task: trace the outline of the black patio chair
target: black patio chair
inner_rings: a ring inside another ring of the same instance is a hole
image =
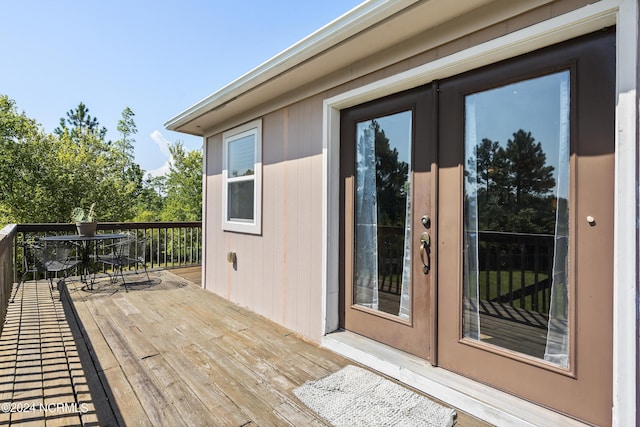
[[[46,279],[48,278],[50,286],[50,292],[53,292],[53,280],[58,278],[56,288],[60,292],[65,281],[68,276],[68,272],[82,262],[74,255],[76,248],[68,242],[44,242],[35,240],[23,243],[24,250],[23,253],[23,265],[24,271],[17,286],[11,301],[13,302],[20,286],[24,284],[28,274],[32,273],[36,286],[41,273]]]
[[[124,269],[134,267],[137,274],[138,266],[142,266],[147,277],[147,281],[151,281],[147,270],[145,257],[146,251],[146,239],[142,238],[139,239],[132,235],[128,237],[109,245],[102,246],[102,254],[99,254],[96,261],[102,264],[105,268],[110,267],[114,275],[108,273],[111,279],[111,283],[115,283],[119,274],[127,291],[127,283],[124,276]]]

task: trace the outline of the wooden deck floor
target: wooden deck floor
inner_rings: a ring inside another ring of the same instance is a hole
[[[102,281],[97,283],[92,291],[84,290],[80,282],[69,280],[61,302],[56,290],[50,292],[47,282],[27,282],[17,293],[5,323],[0,342],[0,425],[170,426],[238,426],[327,425],[293,396],[293,389],[307,381],[321,378],[353,362],[302,339],[288,330],[202,289],[187,279],[199,281],[199,270],[154,271],[149,282],[144,275],[127,276],[128,288]],[[459,412],[457,426],[485,426],[479,421]]]

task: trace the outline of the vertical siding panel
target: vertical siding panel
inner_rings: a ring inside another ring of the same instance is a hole
[[[257,304],[261,309],[260,313],[271,320],[279,320],[279,310],[274,303],[274,295],[281,295],[280,276],[280,268],[282,256],[281,234],[282,202],[281,196],[283,145],[283,112],[279,111],[264,118],[263,123],[263,197],[262,252],[261,256],[262,262],[262,277],[255,276],[259,285],[256,290]]]
[[[288,126],[289,114],[288,107],[282,111],[281,125],[282,138],[280,142],[280,152],[277,158],[277,186],[273,189],[277,201],[274,222],[274,235],[278,257],[278,262],[274,264],[274,286],[272,298],[272,302],[274,317],[272,318],[279,323],[284,325],[285,317],[284,313],[286,296],[286,273],[287,255],[286,232],[286,205],[287,197],[286,195],[288,182],[287,177],[287,156],[289,141],[289,133]]]
[[[284,307],[283,302],[283,298],[285,287],[284,266],[286,262],[286,245],[284,239],[284,230],[286,175],[286,165],[285,163],[288,137],[286,125],[288,118],[288,112],[286,109],[282,112],[282,116],[279,120],[280,140],[278,143],[279,152],[275,159],[276,164],[274,168],[276,172],[275,188],[273,188],[275,201],[275,209],[273,222],[274,248],[275,261],[273,266],[274,270],[274,278],[273,291],[270,299],[273,313],[273,319],[282,324]]]
[[[311,317],[308,336],[314,340],[321,341],[323,326],[323,319],[322,302],[323,298],[322,279],[322,243],[323,239],[322,220],[322,213],[323,209],[322,202],[323,163],[322,154],[322,96],[317,96],[312,104],[311,123],[310,129],[313,136],[313,148],[311,168],[311,189],[310,194],[312,194],[311,217],[313,226],[311,237],[310,259],[309,286],[310,286],[309,299]]]
[[[261,281],[260,277],[260,273],[256,271],[260,264],[262,236],[245,235],[244,246],[246,252],[248,256],[245,262],[243,273],[244,281],[240,282],[239,285],[245,292],[243,299],[247,307],[255,307],[257,301],[255,292],[258,286]]]
[[[242,234],[238,234],[233,238],[234,244],[233,248],[237,253],[237,267],[232,274],[233,279],[232,290],[233,300],[242,306],[251,307],[248,296],[252,285],[251,274],[252,249],[247,240],[249,236]],[[232,235],[228,231],[226,234]]]
[[[297,239],[297,222],[299,202],[297,198],[297,188],[299,181],[298,161],[300,149],[298,125],[298,106],[293,106],[288,109],[289,114],[287,124],[287,147],[285,155],[285,187],[283,192],[285,196],[285,202],[283,222],[284,231],[283,240],[285,244],[285,256],[283,292],[283,305],[284,325],[290,329],[297,330],[296,304],[297,300],[297,268],[300,256]]]
[[[299,259],[297,266],[296,277],[297,296],[296,305],[297,331],[306,336],[309,336],[309,322],[311,314],[308,299],[310,283],[309,273],[311,268],[310,247],[313,243],[311,236],[313,231],[311,204],[312,190],[310,185],[311,179],[311,157],[313,137],[311,127],[311,116],[310,101],[300,102],[297,124],[299,136],[299,157],[297,161],[299,169],[297,195],[298,204],[297,231],[297,240]]]
[[[289,115],[289,109],[285,108],[280,119],[280,125],[281,139],[279,142],[279,152],[277,158],[277,186],[273,189],[276,194],[277,206],[276,204],[277,211],[274,220],[274,237],[276,244],[277,261],[274,265],[274,291],[272,296],[273,318],[282,324],[284,319],[284,297],[286,289],[285,276],[285,268],[287,260],[287,255],[285,238],[285,227],[286,189],[287,183],[286,164],[289,139],[288,127]]]
[[[265,190],[274,184],[271,181],[271,170],[265,165],[264,156],[265,149],[267,148],[263,122],[263,150],[262,181],[263,185],[262,194],[262,235],[257,240],[255,247],[256,251],[254,255],[254,265],[252,269],[254,284],[255,305],[254,311],[263,316],[271,319],[271,310],[266,298],[270,293],[273,286],[272,281],[273,280],[272,271],[269,267],[273,261],[273,257],[271,245],[273,244],[272,230],[272,226],[273,217],[272,213],[273,201],[273,193]]]
[[[310,247],[310,259],[313,260],[310,267],[310,286],[309,299],[311,318],[310,317],[309,337],[318,341],[322,338],[323,320],[322,303],[323,299],[322,278],[322,243],[323,239],[322,232],[322,155],[313,155],[311,168],[312,172],[312,191],[313,197],[311,206],[313,225],[313,232],[311,240],[315,243]]]
[[[224,272],[220,269],[225,267],[219,263],[224,246],[221,234],[221,213],[220,208],[214,209],[219,206],[219,201],[221,197],[222,147],[222,139],[220,135],[208,138],[207,195],[207,200],[214,208],[208,209],[206,218],[207,224],[207,234],[205,237],[207,244],[207,251],[206,260],[207,264],[206,273],[205,287],[214,292],[225,295],[223,286],[226,282]]]
[[[224,282],[223,293],[230,301],[238,302],[237,292],[234,292],[236,279],[235,275],[236,267],[229,263],[224,266]],[[232,234],[222,231],[220,232],[221,238],[220,240],[223,244],[223,252],[227,253],[230,251],[235,251],[237,255],[237,258],[242,258],[242,253],[238,249],[237,245],[235,244],[236,240]],[[221,262],[218,259],[217,262]]]

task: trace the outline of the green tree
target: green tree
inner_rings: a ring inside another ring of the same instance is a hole
[[[478,185],[477,196],[480,230],[486,230],[531,233],[553,233],[555,221],[555,199],[551,192],[555,187],[554,167],[546,164],[546,156],[540,142],[536,142],[531,133],[521,129],[513,133],[513,138],[508,140],[504,147],[498,142],[484,138],[476,148],[474,155],[469,161],[467,179],[475,179]]]
[[[88,206],[96,202],[98,219],[102,221],[127,221],[134,218],[136,211],[135,197],[141,192],[143,172],[133,160],[133,149],[129,147],[130,137],[136,130],[132,111],[128,108],[124,110],[121,128],[124,132],[125,143],[119,142],[113,144],[105,141],[106,128],[100,127],[98,119],[89,115],[89,109],[81,102],[77,109],[69,111],[66,120],[61,118],[61,128],[55,130],[60,144],[58,149],[56,163],[57,170],[55,176],[59,179],[58,192],[65,197],[59,202],[67,216],[74,206]]]
[[[69,110],[67,113],[67,118],[60,118],[60,126],[54,130],[55,134],[61,137],[67,133],[73,140],[83,137],[86,134],[96,134],[102,141],[105,137],[108,130],[104,127],[100,128],[100,125],[97,119],[89,114],[89,110],[84,103],[80,102],[78,106],[75,110]]]
[[[202,217],[202,201],[203,159],[201,150],[186,151],[181,141],[169,146],[172,159],[169,172],[164,183],[164,191],[166,195],[161,219],[165,221],[199,221]]]
[[[507,207],[510,214],[510,228],[521,232],[553,234],[555,221],[555,199],[550,193],[556,183],[553,173],[554,167],[546,164],[546,155],[543,150],[540,142],[536,142],[531,133],[521,129],[513,134],[513,139],[508,139],[504,154],[508,165],[511,200]]]
[[[376,184],[379,215],[378,222],[381,225],[398,226],[403,226],[405,222],[406,210],[406,184],[408,180],[409,167],[408,163],[399,160],[399,154],[396,148],[391,148],[389,139],[386,135],[384,130],[376,120],[371,120],[370,129],[374,132],[375,144],[376,168]]]
[[[555,187],[555,181],[553,174],[554,167],[546,164],[546,155],[543,150],[540,142],[536,142],[531,133],[521,129],[513,134],[513,139],[509,139],[504,153],[508,163],[509,178],[513,185],[513,189],[516,205],[524,204],[529,197],[539,197],[546,194]]]
[[[41,212],[39,201],[42,193],[42,183],[48,174],[51,152],[50,147],[53,143],[53,139],[45,133],[35,120],[28,118],[24,112],[18,113],[15,101],[4,95],[0,95],[0,219],[3,223],[12,222],[24,222],[28,220],[35,222],[41,222],[47,218]]]
[[[114,151],[112,154],[114,162],[116,162],[120,171],[123,183],[129,182],[133,184],[134,188],[132,194],[134,197],[138,197],[142,194],[143,186],[144,171],[140,167],[135,161],[134,147],[135,141],[134,136],[137,132],[137,127],[134,119],[135,113],[127,106],[122,112],[122,116],[118,123],[117,129],[121,136],[113,145]]]
[[[81,103],[77,110],[68,112],[66,120],[61,118],[61,127],[53,134],[46,134],[37,123],[23,113],[19,114],[14,101],[5,96],[0,96],[0,218],[5,222],[69,222],[72,209],[77,206],[88,206],[95,202],[99,221],[132,221],[137,209],[135,200],[142,189],[143,172],[128,154],[123,155],[122,150],[104,140],[105,128],[100,128],[98,120],[88,115],[88,109]]]
[[[160,221],[163,213],[165,201],[163,194],[166,178],[165,176],[148,176],[143,182],[142,190],[137,198],[137,212],[134,221],[145,222]]]
[[[88,207],[95,202],[98,221],[130,221],[135,219],[144,221],[167,220],[200,220],[202,205],[202,151],[187,152],[180,142],[170,147],[173,158],[168,176],[144,179],[144,172],[134,160],[133,147],[136,129],[133,110],[124,108],[118,128],[121,138],[113,143],[105,141],[106,128],[100,126],[97,118],[90,116],[88,108],[82,103],[74,110],[69,111],[53,134],[47,134],[36,121],[17,111],[16,102],[4,95],[0,95],[0,220],[5,223],[69,222],[71,212],[75,206]]]
[[[121,151],[123,156],[129,161],[133,161],[134,153],[133,154],[135,140],[133,137],[137,132],[137,127],[134,120],[134,112],[127,106],[122,112],[122,118],[118,121],[117,130],[121,135],[121,139],[117,140],[115,144],[117,148]]]
[[[508,221],[504,206],[509,203],[510,182],[506,177],[508,173],[508,168],[504,150],[499,142],[484,138],[476,148],[474,158],[469,159],[469,166],[466,172],[469,179],[477,179],[478,191],[477,197],[481,212],[479,220],[481,229],[488,230],[497,230],[504,229]]]
[[[58,181],[54,191],[63,212],[58,212],[56,218],[60,221],[67,220],[72,208],[76,206],[88,206],[96,202],[98,219],[102,221],[124,221],[133,217],[135,210],[132,201],[137,187],[136,183],[123,178],[121,173],[122,167],[119,157],[119,153],[111,146],[103,141],[97,134],[87,133],[81,138],[74,141],[70,140],[68,135],[63,135],[58,139],[59,145],[56,151],[55,166],[56,170],[52,177],[53,181]]]

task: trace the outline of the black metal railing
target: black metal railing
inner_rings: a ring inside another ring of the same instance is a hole
[[[479,298],[484,301],[501,304],[546,315],[549,311],[551,280],[553,267],[554,245],[554,236],[546,234],[532,234],[484,231],[478,233]],[[402,277],[405,230],[401,227],[378,226],[378,247],[379,291],[395,294],[400,294]]]
[[[145,261],[148,268],[169,268],[200,265],[202,261],[202,226],[200,221],[193,222],[110,222],[97,224],[97,233],[129,233],[138,237],[146,239],[147,244],[145,256]],[[76,224],[47,224],[17,224],[13,245],[14,253],[14,282],[22,275],[23,265],[23,242],[47,236],[76,233]]]
[[[553,267],[554,245],[554,235],[496,232],[484,231],[478,233],[479,246],[478,250],[480,293],[479,297],[484,300],[508,305],[514,308],[524,309],[546,315],[549,310],[551,282]]]

